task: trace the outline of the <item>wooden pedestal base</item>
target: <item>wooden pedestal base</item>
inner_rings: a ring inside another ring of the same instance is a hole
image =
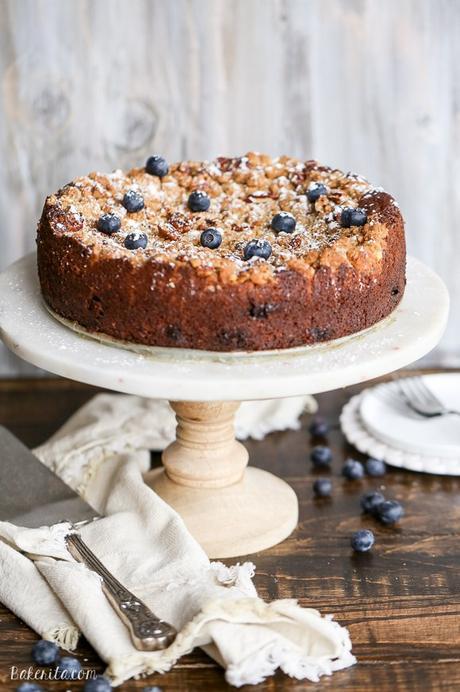
[[[234,434],[234,416],[239,404],[232,402],[171,402],[177,418],[177,439],[162,453],[165,470],[156,469],[145,476],[146,483],[151,487],[182,516],[188,528],[210,557],[219,558],[240,556],[266,549],[285,539],[298,524],[298,502],[295,493],[287,483],[275,476],[260,469],[246,468],[249,456],[243,445],[236,441]]]

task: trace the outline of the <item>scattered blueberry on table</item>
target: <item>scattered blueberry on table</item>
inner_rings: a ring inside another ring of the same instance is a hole
[[[129,213],[134,213],[139,211],[144,208],[144,200],[141,194],[134,190],[128,190],[123,197],[122,204]]]
[[[124,242],[125,247],[130,250],[141,249],[145,249],[148,243],[148,239],[145,233],[133,232],[126,235]]]
[[[361,226],[365,225],[367,221],[367,216],[366,212],[362,209],[356,208],[344,208],[341,213],[340,223],[342,227]]]
[[[371,491],[366,493],[361,497],[360,502],[360,506],[364,513],[374,514],[380,505],[385,501],[385,497],[381,492],[377,491]]]
[[[314,467],[319,468],[329,467],[332,461],[332,453],[329,447],[322,445],[317,445],[311,450],[310,458]]]
[[[40,640],[32,647],[32,658],[35,663],[40,666],[47,666],[51,665],[57,661],[59,654],[59,647],[53,642],[45,640]]]
[[[399,521],[404,514],[402,504],[395,500],[386,500],[384,494],[378,490],[370,490],[362,495],[360,499],[360,506],[363,513],[373,517],[386,526],[392,525]],[[352,458],[348,458],[343,465],[341,472],[344,477],[349,480],[362,480],[366,474],[373,479],[386,475],[387,467],[384,461],[370,456],[364,463]],[[351,538],[351,546],[355,552],[365,552],[371,549],[375,541],[374,533],[366,528],[354,533]],[[327,445],[316,445],[311,449],[310,458],[315,468],[328,468],[332,461],[332,451]],[[312,438],[319,437],[326,437],[330,428],[328,422],[320,416],[315,416],[311,421],[308,429]],[[332,481],[328,478],[317,478],[312,485],[315,498],[330,497],[332,492]],[[343,210],[347,211],[362,211],[360,210]],[[353,216],[352,220],[357,221]],[[354,223],[353,225],[363,225]]]
[[[203,191],[198,190],[191,193],[188,198],[188,208],[192,211],[197,212],[206,211],[210,208],[211,201],[208,195]]]
[[[288,212],[279,212],[272,218],[271,225],[272,230],[278,233],[282,232],[287,233],[292,233],[295,229],[296,225],[296,221],[293,215]]]
[[[106,677],[102,676],[97,676],[97,677],[87,680],[83,688],[83,692],[112,692],[112,686],[110,682]]]
[[[157,686],[148,686],[144,688],[143,688],[141,692],[163,692],[161,687]]]
[[[373,532],[367,529],[357,530],[352,536],[351,539],[351,545],[352,549],[356,552],[366,552],[371,549],[375,542],[375,538]]]
[[[66,656],[59,659],[56,670],[56,679],[65,680],[72,680],[77,679],[78,675],[82,669],[80,661],[74,657]]]
[[[379,459],[372,458],[368,458],[365,463],[365,467],[367,475],[374,477],[380,477],[386,475],[386,465],[384,461]]]
[[[43,687],[35,683],[27,682],[25,682],[21,684],[16,688],[16,692],[43,692]]]
[[[332,483],[330,479],[324,478],[319,478],[314,481],[313,486],[314,495],[317,497],[330,497],[332,490]]]
[[[249,260],[253,257],[260,257],[264,259],[268,259],[272,252],[272,248],[270,244],[267,240],[261,239],[255,239],[248,242],[244,249],[243,255],[245,260]]]
[[[218,248],[222,242],[222,237],[221,232],[217,229],[212,227],[207,229],[202,232],[200,238],[200,242],[202,246],[207,248],[214,249]]]
[[[119,231],[121,227],[121,220],[117,215],[109,213],[105,213],[98,218],[97,227],[100,232],[110,235]]]
[[[321,196],[327,194],[327,189],[325,185],[321,183],[312,183],[309,187],[307,191],[307,197],[308,201],[312,203],[316,201]]]
[[[329,431],[329,424],[324,418],[320,417],[315,417],[311,422],[309,426],[309,432],[312,437],[326,437]]]
[[[364,478],[364,468],[361,462],[353,459],[348,459],[345,463],[342,468],[342,475],[349,480],[358,480]]]
[[[402,505],[398,502],[394,500],[387,500],[382,503],[376,508],[375,515],[380,522],[386,525],[391,525],[399,521],[402,517],[404,513]]]
[[[147,173],[154,176],[162,178],[168,174],[169,170],[168,164],[166,160],[162,157],[158,155],[153,155],[148,158],[146,162],[145,169]]]

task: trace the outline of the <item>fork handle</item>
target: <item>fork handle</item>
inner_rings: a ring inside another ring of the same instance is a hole
[[[173,626],[157,617],[146,605],[116,579],[99,560],[83,540],[79,534],[71,533],[66,538],[67,548],[71,555],[79,562],[83,563],[101,577],[103,591],[114,610],[128,628],[133,643],[136,649],[144,651],[154,651],[167,648],[177,636],[177,632]]]

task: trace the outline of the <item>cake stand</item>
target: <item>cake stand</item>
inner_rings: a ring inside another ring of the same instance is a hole
[[[240,401],[286,397],[318,393],[365,381],[405,366],[423,356],[438,343],[446,324],[448,312],[448,293],[441,279],[421,262],[409,258],[407,290],[398,308],[387,318],[372,328],[351,337],[321,345],[268,352],[222,354],[179,349],[137,348],[78,333],[49,313],[41,298],[37,277],[35,255],[30,255],[10,266],[0,277],[0,331],[4,342],[15,354],[37,366],[62,376],[113,390],[146,397],[169,400],[177,418],[177,438],[163,453],[164,470],[155,470],[146,475],[146,482],[180,514],[191,532],[211,557],[235,557],[267,548],[286,538],[296,526],[298,517],[298,500],[292,488],[282,480],[260,469],[248,467],[248,452],[234,436],[234,416]]]

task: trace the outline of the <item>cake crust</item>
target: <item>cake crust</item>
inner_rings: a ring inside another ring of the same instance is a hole
[[[145,345],[220,351],[282,349],[340,338],[371,326],[391,313],[402,298],[405,285],[405,244],[403,219],[392,196],[357,176],[288,157],[275,159],[252,152],[245,157],[207,162],[188,162],[172,165],[167,176],[158,178],[141,169],[104,175],[96,173],[77,179],[46,200],[38,228],[38,269],[43,298],[56,313],[83,326],[86,330]],[[253,239],[266,239],[273,250],[269,258],[244,259],[244,247]],[[282,210],[293,215],[297,222],[294,233],[277,233],[270,228],[271,218]],[[339,221],[344,208],[361,208],[367,216],[365,225],[343,227]],[[187,208],[188,195],[198,189],[209,195],[210,209],[195,213]],[[117,214],[122,222],[119,231],[109,236],[98,230],[98,219],[105,213]],[[145,203],[143,209],[129,214],[122,205],[123,196],[129,189],[141,193]],[[200,234],[209,227],[220,230],[223,242],[216,250],[200,246]],[[145,233],[147,247],[128,250],[123,243],[128,233]],[[307,191],[323,184],[328,192],[308,202]]]

